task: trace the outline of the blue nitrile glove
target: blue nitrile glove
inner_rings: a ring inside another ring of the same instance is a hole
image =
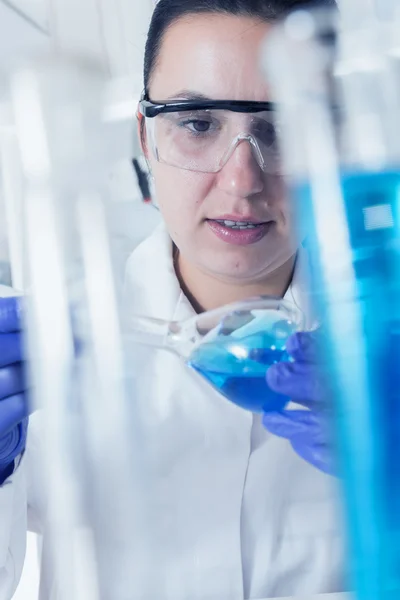
[[[20,317],[21,309],[21,297],[0,298],[0,485],[9,476],[12,471],[14,460],[25,449],[28,421],[28,410],[22,342]]]
[[[336,471],[329,432],[329,418],[330,408],[327,378],[320,360],[320,346],[321,334],[317,332],[299,332],[290,337],[287,344],[287,350],[295,362],[281,362],[270,367],[267,373],[267,383],[275,391],[288,396],[296,403],[310,410],[287,410],[263,415],[263,423],[267,430],[273,434],[288,439],[296,453],[302,458],[323,472],[334,475]]]

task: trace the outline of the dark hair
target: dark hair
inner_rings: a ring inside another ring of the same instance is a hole
[[[189,15],[205,13],[224,14],[238,16],[251,17],[265,21],[273,21],[283,17],[287,13],[298,8],[315,6],[336,7],[336,0],[159,0],[154,11],[148,33],[144,58],[144,90],[148,94],[150,79],[159,55],[164,36],[169,27],[182,17]]]

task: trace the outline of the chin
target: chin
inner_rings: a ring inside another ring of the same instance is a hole
[[[229,281],[243,282],[260,279],[270,272],[274,270],[274,266],[268,264],[256,262],[238,256],[236,259],[224,260],[209,260],[206,267],[209,272],[222,279]]]
[[[279,250],[274,243],[265,243],[267,240],[263,243],[244,247],[222,247],[218,250],[205,249],[200,254],[203,258],[203,264],[207,271],[225,279],[241,281],[258,281],[282,266],[295,254],[296,250],[294,246],[287,241]]]

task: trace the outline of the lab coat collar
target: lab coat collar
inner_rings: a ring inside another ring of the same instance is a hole
[[[165,225],[161,224],[154,233],[135,249],[127,263],[125,282],[125,297],[130,303],[128,309],[131,313],[169,320],[182,320],[195,315],[195,311],[187,298],[182,291],[174,269],[171,237],[166,230]],[[285,295],[285,299],[295,305],[297,309],[303,313],[306,327],[312,326],[312,318],[308,290],[308,261],[306,249],[300,248],[297,258],[292,282]]]
[[[152,234],[134,250],[127,262],[125,278],[125,297],[129,304],[128,309],[139,315],[168,320],[172,320],[181,297],[182,293],[179,283],[175,273],[172,255],[172,244],[171,239],[163,224],[158,226]]]
[[[291,283],[284,297],[284,299],[292,303],[303,316],[304,318],[304,328],[309,329],[314,328],[316,323],[312,308],[310,293],[310,283],[309,260],[308,253],[302,245],[298,251],[295,267]]]

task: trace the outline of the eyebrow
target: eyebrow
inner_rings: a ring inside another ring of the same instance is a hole
[[[176,101],[183,100],[205,102],[230,102],[230,100],[226,98],[218,99],[217,98],[208,96],[200,92],[186,89],[183,89],[178,92],[167,97],[166,100],[169,101]],[[254,101],[248,100],[241,100],[244,102],[254,103]],[[265,100],[259,102],[263,103],[269,103],[269,101]]]
[[[170,96],[168,96],[167,100],[174,100],[181,99],[197,101],[213,101],[216,99],[205,95],[200,92],[184,89]]]

